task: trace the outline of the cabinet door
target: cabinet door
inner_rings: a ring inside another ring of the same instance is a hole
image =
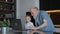
[[[50,10],[52,11],[47,11],[50,16],[52,20],[54,25],[56,26],[54,27],[60,28],[60,10]]]
[[[60,0],[40,0],[40,10],[53,10],[60,9]]]

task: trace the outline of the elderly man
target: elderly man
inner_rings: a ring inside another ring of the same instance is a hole
[[[35,25],[36,25],[36,27],[38,27],[38,29],[42,30],[42,31],[51,31],[51,32],[55,32],[55,29],[53,23],[50,17],[46,12],[46,11],[43,11],[42,10],[40,12],[37,7],[33,7],[30,9],[31,14],[34,18],[35,19]],[[39,27],[38,26],[39,26]]]

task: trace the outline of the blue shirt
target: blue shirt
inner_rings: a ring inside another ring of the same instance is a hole
[[[50,31],[55,32],[55,29],[52,21],[50,17],[46,12],[47,11],[39,11],[38,17],[37,17],[39,22],[34,22],[37,23],[40,25],[43,24],[43,20],[44,18],[47,19],[47,26],[43,28],[42,27],[42,31]],[[35,21],[37,21],[36,19]]]

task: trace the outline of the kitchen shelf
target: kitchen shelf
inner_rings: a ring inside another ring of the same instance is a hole
[[[50,13],[60,13],[60,10],[48,10],[45,12]]]
[[[0,3],[4,3],[8,5],[14,5],[14,2],[10,2],[0,1]]]
[[[15,19],[12,17],[0,17],[0,18],[7,19]]]
[[[60,10],[47,10],[46,12],[48,13],[52,20],[54,25],[56,28],[60,28],[60,22],[59,24],[60,20]]]
[[[0,11],[12,12],[14,12],[14,10],[10,9],[12,10],[6,9],[0,9]]]
[[[10,21],[14,21],[15,18],[16,20],[16,0],[0,0],[0,6],[1,4],[0,9],[0,20],[7,19],[12,20]],[[11,23],[10,27],[12,25]],[[1,16],[2,15],[4,16]]]
[[[0,1],[0,3],[4,3],[4,1]]]
[[[60,28],[60,25],[53,25],[57,28]]]
[[[8,5],[13,5],[15,3],[13,2],[3,2]]]

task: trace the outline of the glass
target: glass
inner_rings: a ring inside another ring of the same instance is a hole
[[[12,2],[12,0],[5,0],[5,2]]]
[[[14,0],[11,1],[14,2]]]
[[[14,10],[14,6],[12,6],[13,11]]]
[[[4,0],[7,2],[8,2],[8,0]]]

